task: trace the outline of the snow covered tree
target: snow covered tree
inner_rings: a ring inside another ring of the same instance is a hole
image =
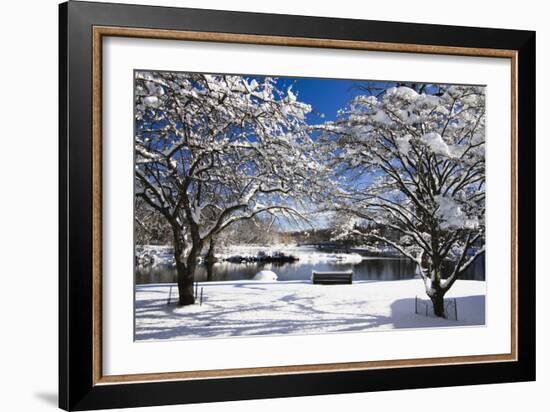
[[[231,224],[263,214],[281,214],[290,219],[301,219],[300,199],[315,190],[309,179],[317,175],[320,167],[310,156],[312,143],[305,126],[305,116],[310,110],[310,106],[297,100],[291,89],[279,90],[275,79],[224,75],[137,71],[135,79],[135,172],[136,198],[142,199],[165,218],[172,230],[180,306],[194,303],[193,289],[194,273],[204,246]]]
[[[165,245],[171,243],[172,235],[170,226],[166,220],[157,210],[152,208],[142,199],[139,198],[135,200],[134,208],[135,236],[135,241],[137,245]]]
[[[391,87],[375,94],[356,96],[347,109],[341,111],[338,120],[321,125],[323,150],[342,188],[337,195],[336,208],[353,216],[348,225],[348,233],[383,241],[417,264],[436,315],[444,318],[444,296],[469,265],[485,251],[485,212],[485,94],[483,87],[471,86],[420,85],[416,88],[403,86]],[[393,235],[389,237],[380,231],[380,227],[390,228]],[[358,223],[369,230],[357,230]]]

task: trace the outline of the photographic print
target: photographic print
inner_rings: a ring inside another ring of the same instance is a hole
[[[485,85],[440,84],[390,80],[336,79],[134,70],[134,214],[135,336],[136,341],[300,334],[360,332],[408,328],[443,328],[485,325]]]
[[[535,31],[334,18],[70,1],[59,7],[59,406],[68,410],[153,406],[528,381],[536,378],[535,177]]]

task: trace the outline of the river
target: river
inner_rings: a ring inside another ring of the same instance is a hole
[[[409,259],[397,258],[365,257],[361,262],[330,261],[320,261],[300,260],[290,263],[265,263],[255,262],[243,263],[219,262],[212,265],[209,276],[206,264],[198,265],[196,272],[196,280],[201,282],[206,281],[219,281],[248,280],[253,278],[258,271],[265,270],[270,270],[276,273],[279,281],[298,280],[307,280],[311,278],[312,271],[338,271],[353,270],[353,280],[378,280],[383,281],[415,278],[415,266]],[[170,265],[162,265],[154,267],[136,267],[136,284],[159,283],[166,283],[175,282],[176,272],[174,267]],[[485,280],[485,272],[484,259],[479,257],[461,279],[476,280]]]

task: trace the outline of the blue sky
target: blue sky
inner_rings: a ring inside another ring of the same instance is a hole
[[[312,105],[313,111],[308,117],[308,124],[317,123],[328,120],[335,120],[337,111],[347,106],[352,99],[356,96],[365,93],[354,88],[354,86],[367,83],[355,80],[326,79],[306,78],[291,78],[279,77],[277,83],[280,88],[284,90],[291,85],[293,93],[297,94],[299,100]],[[318,114],[322,114],[326,117],[323,120]]]
[[[338,110],[342,109],[346,109],[350,102],[358,95],[364,95],[370,93],[364,88],[368,86],[376,89],[375,93],[378,93],[385,89],[396,86],[396,81],[355,80],[288,77],[277,77],[277,89],[286,90],[290,85],[294,94],[297,94],[298,100],[312,105],[312,113],[308,114],[307,121],[310,124],[317,124],[327,121],[336,120]],[[357,86],[363,86],[362,90]],[[319,115],[324,115],[324,118]]]

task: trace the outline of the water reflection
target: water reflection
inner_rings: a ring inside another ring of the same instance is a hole
[[[295,280],[310,280],[312,270],[323,271],[340,271],[349,270],[353,271],[354,280],[398,280],[415,278],[415,266],[409,259],[391,258],[369,258],[357,263],[327,262],[304,262],[282,263],[278,264],[272,263],[239,263],[221,262],[212,264],[209,271],[206,264],[199,265],[196,271],[196,281],[221,281],[244,280],[252,279],[259,270],[272,270],[277,274],[280,281]],[[175,267],[159,267],[157,268],[136,268],[136,284],[175,282],[176,277]],[[484,259],[479,257],[461,279],[474,280],[485,280],[485,270]]]

